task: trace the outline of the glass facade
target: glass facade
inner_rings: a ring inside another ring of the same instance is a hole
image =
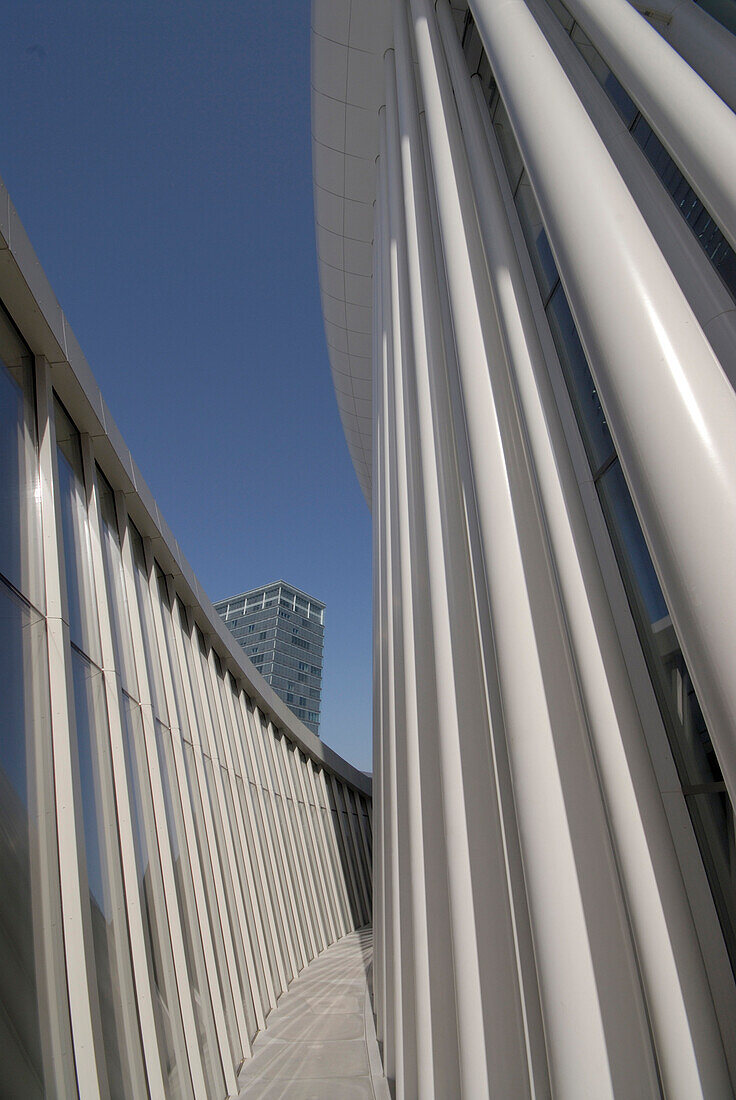
[[[281,581],[215,603],[215,608],[255,666],[274,690],[307,727],[318,735],[319,729],[323,659],[325,604]]]
[[[0,1052],[4,1095],[34,1097],[65,1095],[73,1070],[66,976],[64,967],[60,897],[58,840],[55,816],[47,811],[54,798],[48,656],[41,528],[39,456],[32,357],[0,307],[0,497],[3,513],[0,529],[0,655],[3,665],[0,750],[0,881],[3,887],[0,905]]]
[[[466,55],[481,77],[498,144],[544,310],[585,449],[590,470],[617,559],[642,648],[723,931],[732,966],[736,969],[736,850],[733,808],[728,798],[703,715],[670,616],[597,393],[595,382],[578,334],[534,194],[505,110],[472,20],[468,17],[464,39]],[[731,293],[736,293],[734,257],[732,250],[626,93],[559,0],[550,5],[629,128],[632,139],[640,147]]]
[[[357,925],[327,885],[348,873],[328,849],[308,850],[319,811],[314,802],[307,807],[265,762],[291,744],[288,731],[277,730],[254,710],[243,673],[228,655],[213,651],[204,611],[190,604],[143,533],[128,517],[130,490],[98,438],[81,434],[63,394],[53,391],[47,366],[37,364],[0,306],[0,498],[0,654],[3,676],[0,748],[0,1044],[2,1097],[85,1096],[93,1074],[102,1096],[132,1100],[150,1096],[219,1098],[237,1093],[236,1073],[281,991],[329,940],[323,915],[330,911],[335,937]],[[321,670],[322,611],[292,592],[293,636],[307,643],[312,677]],[[56,786],[56,756],[69,761],[70,786]],[[308,783],[307,757],[290,747],[290,758],[299,761],[300,789]],[[366,874],[361,847],[350,850],[356,873]],[[68,972],[73,948],[85,972]],[[316,776],[323,765],[309,760]]]

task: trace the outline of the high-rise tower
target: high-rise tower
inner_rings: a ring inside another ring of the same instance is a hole
[[[318,734],[320,717],[325,604],[283,581],[278,581],[215,603],[215,608],[254,665],[281,698],[312,732]]]

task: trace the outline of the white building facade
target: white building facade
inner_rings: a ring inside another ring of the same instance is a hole
[[[249,661],[200,588],[123,441],[4,190],[0,187],[0,659],[0,1096],[28,1100],[35,1097],[210,1100],[238,1095],[237,1073],[278,999],[294,978],[327,946],[370,921],[371,783],[298,722]]]
[[[317,242],[325,328],[338,403],[358,478],[372,509],[374,540],[374,832],[375,1012],[386,1072],[398,1097],[730,1097],[736,1084],[736,578],[736,46],[732,6],[667,0],[650,10],[627,0],[383,0],[313,0],[312,118]]]

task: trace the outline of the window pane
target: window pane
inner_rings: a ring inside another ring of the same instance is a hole
[[[613,444],[605,416],[590,369],[575,326],[563,288],[559,285],[549,301],[546,311],[557,350],[591,465],[594,474],[613,454]]]
[[[145,1088],[139,1029],[134,999],[129,945],[122,898],[122,885],[102,673],[76,651],[72,651],[75,714],[90,919],[97,984],[97,1001],[110,1094],[113,1100],[135,1100]]]
[[[736,255],[712,217],[644,118],[640,116],[632,128],[631,132],[676,205],[681,215],[694,233],[699,243],[724,282],[731,295],[736,299]]]
[[[210,1093],[213,1097],[225,1095],[225,1086],[215,1033],[200,930],[196,915],[193,911],[194,893],[181,808],[170,732],[156,721],[156,739],[166,807],[167,826],[172,853],[177,897],[183,931],[188,974],[194,1007],[198,1038]]]
[[[0,307],[0,510],[3,520],[0,524],[0,572],[41,611],[45,606],[42,576],[42,551],[40,517],[40,487],[34,405],[33,375],[30,355],[15,333]]]
[[[736,962],[736,891],[736,821],[732,804],[726,792],[722,790],[687,795],[686,801],[697,833],[714,896],[733,966]]]
[[[736,892],[734,888],[734,826],[733,809],[723,788],[722,777],[704,718],[641,531],[618,460],[599,481],[599,491],[628,592],[635,620],[675,762],[691,816],[732,962],[736,966]]]
[[[175,628],[166,587],[166,580],[160,568],[156,565],[156,586],[157,596],[160,602],[165,642],[165,651],[162,658],[168,662],[171,673],[174,691],[176,715],[172,715],[172,725],[177,724],[183,738],[190,740],[190,735],[179,656],[176,648],[174,632]]]
[[[183,747],[189,794],[193,811],[199,856],[204,879],[206,906],[215,949],[215,957],[223,1000],[232,1060],[235,1067],[239,1066],[241,1059],[241,1047],[237,1027],[232,989],[230,981],[222,929],[217,902],[217,895],[207,836],[203,805],[201,800],[193,746],[185,741]]]
[[[499,145],[506,169],[512,193],[514,193],[523,169],[523,164],[507,113],[501,98],[497,95],[495,107],[493,111],[493,128]]]
[[[226,902],[235,950],[236,962],[249,1037],[253,1039],[257,1030],[253,996],[246,961],[244,940],[238,916],[235,891],[237,887],[232,880],[227,852],[225,830],[228,824],[222,820],[216,787],[215,766],[210,758],[205,757],[204,766],[209,799],[215,830],[217,851],[224,881]]]
[[[649,623],[656,624],[669,614],[627,485],[618,460],[612,466],[598,481],[599,492],[620,557],[622,568],[631,577],[638,595],[638,601],[645,613]]]
[[[100,648],[95,598],[80,439],[78,431],[61,404],[55,399],[54,404],[58,459],[59,485],[62,520],[64,558],[71,640],[99,666],[100,660]]]
[[[253,877],[265,940],[269,967],[272,980],[277,996],[282,992],[281,988],[269,921],[267,905],[257,857],[255,845],[259,842],[253,837],[250,820],[248,814],[249,805],[247,799],[253,797],[252,789],[247,796],[243,780],[238,776],[236,780],[236,787],[241,808],[249,853],[250,853],[254,871]]]
[[[183,1030],[176,988],[157,848],[140,707],[127,697],[123,695],[123,718],[125,751],[130,787],[131,811],[148,961],[162,1070],[167,1087],[166,1095],[174,1100],[191,1097],[191,1086],[184,1043]]]
[[[524,234],[534,268],[543,302],[546,302],[548,296],[558,279],[558,272],[528,175],[524,171],[516,195],[516,204]]]
[[[636,106],[596,49],[582,30],[579,25],[575,25],[572,32],[572,39],[598,81],[606,92],[628,127],[638,112]]]
[[[102,538],[107,592],[112,626],[116,668],[120,675],[124,690],[133,697],[138,699],[138,693],[129,612],[124,577],[113,491],[99,469],[97,475],[102,525]]]
[[[169,721],[166,707],[160,658],[154,628],[149,585],[142,538],[134,526],[129,524],[133,555],[135,580],[144,646],[146,666],[152,706],[156,716],[168,725]]]
[[[53,1024],[70,1041],[59,902],[58,865],[53,798],[46,631],[44,621],[0,581],[0,667],[2,674],[2,735],[0,739],[0,971],[0,1093],[29,1100],[60,1095],[64,1088],[64,1070],[53,1065],[50,1035]],[[41,868],[51,880],[41,881]]]

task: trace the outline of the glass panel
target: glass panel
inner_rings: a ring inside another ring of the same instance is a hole
[[[153,814],[140,707],[124,694],[122,707],[126,763],[129,775],[131,811],[148,961],[159,1048],[166,1087],[167,1098],[191,1098],[191,1085],[185,1050],[182,1024],[175,982],[169,932],[166,917]]]
[[[46,630],[44,621],[4,584],[0,581],[0,666],[2,670],[2,735],[0,739],[0,983],[0,1055],[2,1095],[34,1100],[64,1093],[64,1069],[52,1063],[51,1029],[55,1027],[69,1051],[70,1040],[61,928],[51,751]]]
[[[198,851],[203,874],[208,917],[213,938],[217,968],[223,1000],[232,1060],[235,1067],[241,1063],[241,1049],[236,1020],[234,1003],[217,903],[217,895],[207,839],[204,812],[201,800],[193,748],[191,744],[184,742],[183,747],[189,794],[192,806],[196,832]]]
[[[0,572],[41,611],[45,608],[43,577],[40,506],[41,499],[35,414],[32,359],[28,350],[20,340],[5,314],[0,307],[0,511],[3,521],[0,525]]]
[[[716,905],[729,948],[732,964],[736,968],[736,908],[733,901],[736,896],[736,823],[733,807],[724,789],[688,795],[686,799],[703,854]]]
[[[209,798],[215,829],[217,849],[225,888],[225,896],[235,950],[237,967],[249,1036],[252,1040],[257,1030],[254,1004],[246,962],[243,935],[238,916],[235,894],[235,888],[230,873],[230,865],[228,860],[225,833],[217,795],[214,765],[211,759],[205,757],[204,764]]]
[[[683,218],[688,224],[731,294],[736,300],[736,255],[724,237],[720,229],[644,118],[639,116],[631,132],[673,200]]]
[[[735,0],[695,0],[705,11],[724,26],[728,30],[736,36],[736,4]]]
[[[550,292],[558,280],[558,273],[536,200],[526,171],[524,171],[516,195],[516,204],[524,234],[534,268],[543,302],[546,302]]]
[[[598,482],[599,492],[611,533],[670,744],[691,815],[733,965],[736,970],[736,893],[733,888],[733,810],[723,788],[722,777],[702,712],[649,555],[618,460]]]
[[[590,369],[575,326],[563,288],[559,285],[548,303],[547,316],[586,448],[592,469],[595,473],[614,453],[613,444],[605,416]]]
[[[637,107],[626,92],[580,26],[576,24],[573,29],[571,37],[578,49],[596,78],[607,94],[628,127],[633,120],[637,113]]]
[[[138,698],[138,694],[129,611],[124,576],[113,490],[98,467],[97,476],[100,503],[102,540],[108,601],[112,626],[116,669],[120,674],[123,687],[133,698]]]
[[[598,481],[599,493],[619,550],[622,556],[625,569],[635,582],[639,603],[649,624],[657,624],[667,616],[668,612],[634,506],[618,460]]]
[[[60,500],[62,520],[64,558],[71,641],[99,665],[100,661],[100,644],[96,608],[86,501],[79,433],[56,397],[54,403],[57,446]]]
[[[129,946],[123,898],[118,840],[102,673],[77,651],[72,649],[73,679],[81,801],[90,917],[97,989],[97,1004],[93,1006],[100,1022],[110,1096],[115,1100],[135,1100],[145,1088],[139,1028],[134,998]]]
[[[523,164],[505,107],[500,97],[496,95],[496,101],[493,113],[493,128],[499,145],[506,169],[510,187],[513,195],[516,190],[523,168]]]
[[[291,886],[296,902],[294,916],[300,929],[305,955],[304,964],[312,960],[311,947],[308,928],[308,924],[312,917],[311,907],[307,900],[307,909],[301,902],[301,894],[297,869],[301,870],[300,855],[298,845],[298,839],[293,831],[296,827],[293,818],[291,800],[287,804],[282,797],[276,794],[274,801],[284,843],[284,849],[286,856],[286,863],[284,867],[284,875]],[[289,829],[290,824],[295,839],[292,845]],[[305,885],[305,894],[308,900],[308,892]],[[302,882],[306,881],[302,875]]]
[[[211,755],[215,755],[218,761],[224,763],[225,758],[217,702],[215,698],[211,672],[207,656],[205,641],[198,628],[196,632],[199,645],[199,652],[203,683],[210,716],[211,720],[208,725],[208,732],[212,732],[210,745]]]
[[[309,862],[309,869],[311,873],[311,881],[314,885],[314,894],[326,935],[330,934],[321,882],[318,871],[316,862],[319,858],[312,840],[312,835],[310,831],[310,821],[308,817],[309,810],[303,802],[298,802],[295,809],[296,816],[301,820],[301,829],[306,840],[305,851],[306,858]],[[316,931],[319,923],[314,925]],[[314,903],[311,908],[314,909]]]
[[[234,849],[239,878],[239,882],[252,950],[261,1008],[268,1006],[268,996],[265,980],[265,974],[257,937],[256,918],[251,901],[245,862],[246,855],[240,843],[236,820],[236,810],[228,773],[225,768],[220,768],[227,812],[234,840]]]
[[[271,977],[277,996],[281,993],[281,989],[268,917],[268,911],[264,891],[264,884],[261,878],[256,855],[256,844],[259,843],[253,836],[249,819],[247,797],[253,798],[253,791],[246,792],[242,778],[238,776],[236,780],[236,787],[243,817],[247,845],[253,867],[253,876],[266,946]],[[264,1011],[267,1005],[267,1000],[263,999]]]
[[[572,16],[560,0],[547,0],[549,6],[568,32],[572,29],[574,21]]]
[[[191,737],[189,729],[181,671],[178,654],[175,643],[174,632],[175,628],[170,608],[165,577],[157,564],[156,566],[156,585],[158,597],[161,605],[161,614],[164,628],[165,648],[163,659],[168,661],[173,683],[176,711],[176,721],[183,737],[187,739]]]
[[[180,668],[183,687],[185,682],[189,685],[194,713],[192,717],[192,723],[199,734],[203,752],[210,751],[205,737],[203,741],[204,722],[199,693],[198,683],[194,667],[186,612],[178,597],[175,601],[172,620],[174,628],[178,633],[182,651],[184,656]],[[181,733],[191,741],[192,735],[192,730],[189,728]]]
[[[199,924],[194,910],[194,893],[181,808],[170,732],[160,723],[156,721],[156,738],[166,809],[167,825],[172,854],[177,897],[183,932],[189,982],[192,994],[198,1038],[210,1094],[214,1097],[225,1095],[225,1086],[216,1038]]]
[[[572,33],[572,39],[594,75],[609,97],[672,198],[681,214],[692,230],[732,296],[736,299],[736,255],[717,225],[650,126],[580,27],[576,25]]]
[[[184,629],[183,634],[184,649],[187,662],[196,716],[196,730],[199,736],[202,751],[206,756],[210,756],[210,744],[211,734],[209,730],[211,723],[209,704],[204,687],[201,683],[201,660],[199,654],[199,641],[195,642],[193,646],[190,634]],[[182,613],[182,624],[186,621]],[[196,645],[197,652],[193,651]],[[194,632],[199,636],[199,631]]]
[[[223,718],[222,732],[223,740],[223,755],[221,759],[221,765],[229,767],[228,760],[228,755],[235,773],[239,775],[240,767],[235,745],[234,724],[230,703],[232,696],[230,674],[224,675],[218,658],[216,663],[218,671],[215,682],[219,696]]]
[[[286,880],[287,871],[281,859],[276,829],[276,816],[273,803],[273,798],[269,793],[265,793],[263,803],[265,819],[265,825],[269,830],[273,841],[274,855],[274,872],[278,877],[278,881],[283,899],[283,906],[279,905],[275,910],[278,920],[281,913],[280,925],[283,937],[289,936],[294,952],[297,968],[300,969],[300,949],[294,919],[293,909],[289,901],[289,896]],[[286,946],[286,938],[282,941]],[[287,952],[285,959],[289,957]]]
[[[350,787],[343,786],[343,794],[348,811],[350,815],[350,822],[352,826],[357,859],[364,877],[366,881],[370,881],[370,869],[366,863],[365,852],[360,837],[361,822],[360,822],[355,808],[354,793]]]
[[[369,855],[372,859],[372,835],[370,821],[364,808],[362,810],[361,816],[364,834]]]
[[[135,582],[143,636],[146,665],[152,705],[156,716],[168,725],[169,721],[165,700],[160,659],[153,622],[150,592],[142,538],[134,526],[129,524],[134,563]]]
[[[277,886],[269,851],[269,839],[265,831],[267,827],[266,810],[262,813],[259,798],[260,787],[256,788],[255,783],[249,783],[249,794],[254,816],[254,830],[253,843],[260,843],[266,878],[266,886],[268,890],[276,927],[276,932],[283,962],[286,969],[287,979],[290,966],[288,950],[284,927],[284,919],[282,907],[279,903],[279,898]],[[273,979],[278,987],[277,974]]]

